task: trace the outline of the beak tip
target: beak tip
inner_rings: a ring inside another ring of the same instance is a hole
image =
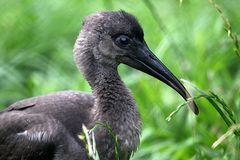
[[[194,107],[192,109],[195,115],[198,115],[199,114],[199,110],[195,103],[194,102]]]
[[[188,100],[188,105],[195,115],[198,115],[199,114],[199,110],[196,104],[192,99],[188,99],[187,102]]]

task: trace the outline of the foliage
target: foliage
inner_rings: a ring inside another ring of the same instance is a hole
[[[214,1],[210,0],[194,1],[185,0],[175,1],[164,0],[160,1],[149,0],[141,1],[137,0],[123,1],[118,0],[114,1],[102,0],[93,1],[83,0],[73,0],[69,1],[63,0],[44,1],[36,0],[0,0],[0,7],[0,90],[0,107],[2,108],[20,99],[49,93],[60,90],[81,90],[90,91],[90,87],[76,68],[72,59],[72,48],[80,28],[83,17],[98,10],[116,10],[123,9],[137,16],[145,31],[145,39],[151,49],[177,77],[186,79],[206,92],[206,97],[195,99],[200,109],[200,115],[196,117],[183,106],[172,118],[170,122],[165,119],[183,101],[179,95],[167,86],[151,77],[122,65],[118,68],[121,76],[127,85],[132,91],[139,107],[143,123],[143,128],[140,147],[131,160],[188,159],[240,159],[240,141],[237,135],[239,127],[240,111],[240,78],[239,35],[240,29],[239,4],[239,0],[226,1],[222,0]],[[197,97],[204,95],[190,86],[189,90]],[[208,95],[217,106],[209,101]],[[231,121],[226,126],[226,120]],[[222,114],[217,110],[221,108]]]

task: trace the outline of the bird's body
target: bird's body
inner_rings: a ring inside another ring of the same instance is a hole
[[[82,131],[83,124],[89,129],[94,127],[98,121],[99,122],[109,125],[117,139],[119,147],[119,158],[122,160],[128,159],[132,153],[136,150],[139,143],[139,138],[141,130],[141,123],[135,101],[131,94],[122,81],[117,71],[117,67],[120,63],[124,63],[151,75],[163,81],[172,87],[187,100],[190,96],[181,84],[171,73],[149,50],[143,38],[143,31],[135,18],[126,12],[120,11],[118,12],[98,12],[91,15],[86,18],[79,36],[75,44],[75,61],[78,67],[89,83],[92,89],[92,94],[84,93],[76,91],[64,91],[51,94],[44,96],[35,97],[17,102],[0,112],[0,160],[30,160],[34,159],[39,160],[83,160],[88,159],[85,143],[78,138]],[[96,128],[95,133],[97,148],[101,160],[110,160],[115,159],[115,141],[110,134],[105,128]],[[193,102],[193,109],[195,113],[199,112]]]
[[[65,91],[43,96],[35,97],[17,102],[10,106],[0,113],[0,121],[5,123],[0,123],[1,134],[0,143],[0,160],[17,159],[20,157],[25,160],[35,159],[50,160],[54,159],[58,159],[66,160],[70,157],[63,158],[65,157],[60,152],[69,152],[65,154],[72,157],[69,159],[82,159],[86,157],[84,146],[78,138],[82,128],[81,124],[88,121],[89,117],[88,112],[93,105],[94,100],[90,94],[86,94],[75,91]],[[59,156],[55,157],[58,153],[59,151]],[[65,146],[62,149],[61,146]]]

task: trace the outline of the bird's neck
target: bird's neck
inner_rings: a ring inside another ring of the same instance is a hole
[[[135,150],[139,142],[139,136],[140,132],[141,124],[138,111],[133,97],[120,78],[117,71],[117,68],[108,67],[104,66],[105,67],[98,67],[95,74],[96,75],[95,79],[94,84],[91,84],[93,91],[93,95],[95,96],[95,100],[94,107],[92,111],[94,118],[93,124],[98,122],[110,125],[114,134],[119,138],[121,145],[120,143],[121,148]],[[99,131],[100,136],[105,131]]]

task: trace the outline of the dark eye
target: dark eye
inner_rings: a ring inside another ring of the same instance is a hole
[[[122,35],[118,36],[115,40],[115,42],[118,46],[122,47],[127,46],[130,42],[130,38],[126,35]]]

